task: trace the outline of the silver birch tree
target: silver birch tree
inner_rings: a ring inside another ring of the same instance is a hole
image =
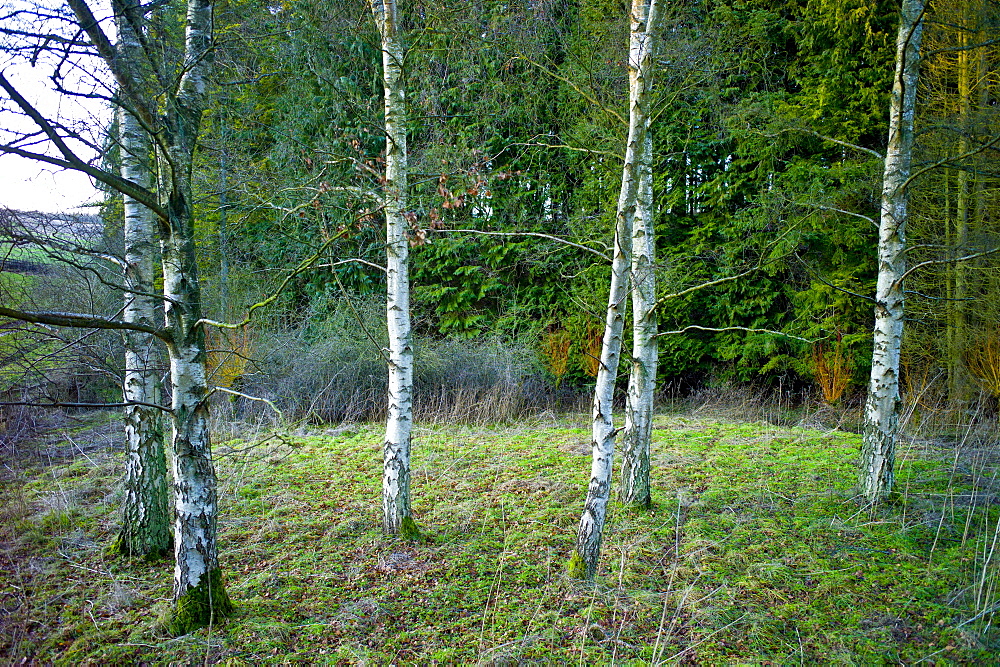
[[[568,565],[568,573],[575,578],[591,579],[596,575],[611,483],[615,430],[613,423],[613,398],[619,364],[625,308],[631,269],[632,226],[635,214],[641,156],[644,146],[647,127],[650,80],[654,37],[659,21],[658,0],[632,0],[628,62],[629,78],[629,124],[620,194],[617,206],[612,274],[602,347],[592,410],[592,458],[591,477],[574,549]]]
[[[169,553],[172,543],[165,458],[160,410],[154,407],[159,401],[156,368],[156,339],[150,334],[127,329],[123,334],[125,346],[125,370],[123,383],[125,446],[126,453],[121,530],[114,546],[120,553],[156,558]],[[127,194],[124,198],[124,321],[154,326],[159,299],[154,292],[155,266],[158,259],[157,237],[152,210]],[[127,110],[120,109],[122,161],[121,172],[124,178],[148,190],[152,190],[151,142],[139,119]],[[133,63],[141,62],[140,30],[143,22],[137,3],[129,0],[114,5],[119,38],[118,49],[124,59]]]
[[[651,502],[650,483],[650,456],[654,395],[658,356],[657,322],[654,307],[656,303],[654,211],[652,179],[653,142],[647,119],[647,128],[638,167],[639,176],[632,236],[632,260],[631,264],[633,331],[632,359],[625,410],[625,421],[622,436],[622,462],[620,498],[622,502],[648,508]]]
[[[371,9],[381,37],[384,95],[384,116],[386,143],[386,169],[383,190],[383,209],[386,220],[388,365],[388,412],[385,439],[383,445],[383,528],[386,533],[410,536],[416,532],[410,509],[410,456],[412,421],[413,379],[413,355],[409,300],[408,252],[407,224],[404,216],[407,204],[407,146],[405,96],[403,74],[403,49],[398,33],[397,0],[371,0]]]
[[[914,115],[920,59],[920,48],[925,0],[903,0],[897,43],[895,72],[889,119],[889,135],[885,158],[878,246],[878,276],[877,280],[873,355],[869,389],[864,412],[862,456],[859,483],[860,492],[870,502],[877,502],[891,493],[894,477],[894,461],[901,408],[899,385],[900,352],[903,333],[904,313],[903,277],[906,271],[905,259],[907,212],[907,186],[910,175],[914,132]]]
[[[175,82],[164,72],[159,72],[159,82],[168,84],[163,91],[162,113],[147,105],[138,64],[128,61],[110,43],[84,0],[67,0],[80,25],[116,79],[120,92],[156,139],[159,198],[155,210],[159,219],[166,341],[170,361],[174,522],[174,608],[165,623],[171,634],[183,634],[228,615],[233,608],[222,583],[216,543],[217,502],[216,481],[209,436],[205,335],[196,260],[192,203],[192,163],[206,101],[213,60],[213,0],[188,0],[179,80]]]

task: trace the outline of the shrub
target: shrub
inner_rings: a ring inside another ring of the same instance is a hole
[[[297,328],[259,335],[253,346],[257,354],[244,370],[242,392],[273,401],[289,419],[325,423],[348,421],[377,421],[385,418],[387,382],[386,362],[382,352],[387,343],[381,303],[359,301],[336,308],[323,318],[309,318]],[[414,419],[427,422],[493,423],[518,420],[533,412],[561,409],[577,399],[573,391],[555,388],[546,373],[531,342],[503,336],[483,337],[472,339],[438,339],[419,337],[415,339]],[[238,411],[243,419],[266,408],[259,403],[237,399]]]

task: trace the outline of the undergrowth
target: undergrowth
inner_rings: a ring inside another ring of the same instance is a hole
[[[996,600],[995,548],[999,518],[994,458],[966,459],[961,450],[928,447],[900,452],[898,498],[874,512],[857,503],[851,492],[860,440],[851,433],[662,415],[654,432],[653,509],[637,512],[612,504],[596,586],[581,585],[565,577],[565,569],[588,477],[590,446],[586,430],[553,422],[501,429],[440,426],[415,430],[412,507],[422,534],[418,542],[387,538],[379,530],[381,427],[361,425],[306,431],[254,443],[231,441],[216,446],[221,498],[220,561],[236,616],[223,624],[172,640],[157,629],[156,613],[170,605],[170,565],[111,559],[102,548],[114,537],[119,454],[96,448],[74,456],[35,457],[6,472],[2,499],[2,650],[10,662],[62,663],[221,662],[232,664],[303,662],[549,662],[840,663],[993,662],[998,636],[990,624]]]

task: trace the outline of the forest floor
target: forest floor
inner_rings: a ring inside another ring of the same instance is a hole
[[[612,503],[596,586],[571,581],[564,574],[589,475],[589,438],[582,416],[500,428],[437,426],[415,429],[412,509],[425,538],[413,543],[380,534],[380,426],[359,424],[289,433],[253,442],[220,442],[215,449],[220,485],[220,560],[237,614],[226,622],[176,639],[163,634],[156,619],[171,597],[171,565],[110,558],[104,551],[115,532],[122,457],[118,426],[106,415],[101,423],[56,423],[35,439],[4,450],[0,497],[0,652],[10,664],[177,664],[515,662],[762,664],[994,663],[1000,636],[990,622],[998,601],[1000,459],[988,449],[909,440],[898,458],[898,497],[873,513],[851,495],[861,438],[852,432],[734,421],[691,412],[658,415],[654,434],[653,509],[639,512]]]

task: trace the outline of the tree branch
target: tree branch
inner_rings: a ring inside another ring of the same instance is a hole
[[[697,330],[709,332],[717,332],[740,331],[751,333],[767,333],[793,339],[812,344],[816,341],[778,331],[768,329],[752,328],[736,326],[717,328],[698,326],[700,325],[690,325],[682,329],[662,332],[658,333],[655,337],[670,335],[682,334],[692,330]]]
[[[118,51],[104,32],[85,0],[65,0],[76,17],[81,29],[85,32],[114,77],[117,84],[126,95],[136,110],[136,114],[149,129],[156,125],[155,113],[145,103],[145,97],[138,92],[139,84],[129,72],[124,71],[118,57]]]
[[[312,256],[307,258],[288,274],[273,293],[261,301],[251,305],[247,310],[244,319],[236,323],[226,323],[204,318],[198,321],[196,325],[203,324],[220,328],[235,329],[245,326],[250,323],[253,314],[256,310],[268,306],[276,300],[284,289],[294,277],[312,268],[329,246],[348,233],[346,229],[328,239]]]
[[[870,154],[884,161],[884,155],[875,150],[855,144],[821,134],[815,131],[803,128],[786,128],[772,134],[766,134],[763,136],[772,138],[776,137],[780,134],[791,132],[799,132],[811,135],[826,141],[847,147],[852,149]]]
[[[284,414],[271,400],[246,394],[238,391],[223,387],[215,386],[212,390],[209,395],[214,392],[218,391],[241,397],[251,401],[261,402],[266,404],[273,409],[278,416],[280,422],[285,422]]]
[[[76,328],[87,328],[117,330],[130,330],[149,334],[169,343],[172,339],[169,330],[141,325],[120,320],[89,314],[67,313],[51,311],[23,311],[0,305],[0,316],[22,321],[53,326],[64,326]]]
[[[991,255],[1000,252],[1000,246],[993,249],[959,257],[947,259],[929,260],[918,263],[909,269],[893,283],[893,288],[899,286],[909,274],[921,268],[932,265],[949,264],[978,258]]]
[[[514,58],[516,59],[523,60],[534,66],[546,74],[555,79],[567,84],[588,101],[592,104],[600,108],[607,114],[612,116],[625,126],[628,126],[628,121],[619,113],[613,109],[603,104],[592,95],[581,89],[576,83],[539,63],[522,54]]]
[[[337,266],[353,263],[362,264],[386,273],[386,268],[383,266],[373,262],[358,258],[351,258],[330,263],[317,265],[313,268],[333,268]]]
[[[982,152],[1000,143],[1000,133],[992,139],[992,140],[964,153],[954,156],[946,157],[920,169],[909,177],[900,187],[899,190],[904,190],[917,178],[927,172],[937,168],[943,165],[970,157]]]
[[[14,146],[0,146],[0,152],[16,155],[55,166],[82,172],[143,204],[162,219],[166,219],[167,213],[159,204],[155,196],[148,190],[130,181],[88,164],[78,157],[59,135],[49,121],[45,118],[14,88],[0,70],[0,85],[10,98],[41,130],[63,156],[63,160],[18,148]]]
[[[597,256],[606,261],[612,261],[609,256],[595,249],[563,239],[559,237],[542,233],[532,232],[502,232],[486,231],[471,229],[431,229],[427,230],[441,233],[469,233],[490,236],[513,237],[522,236],[542,238],[567,245],[588,252]]]

